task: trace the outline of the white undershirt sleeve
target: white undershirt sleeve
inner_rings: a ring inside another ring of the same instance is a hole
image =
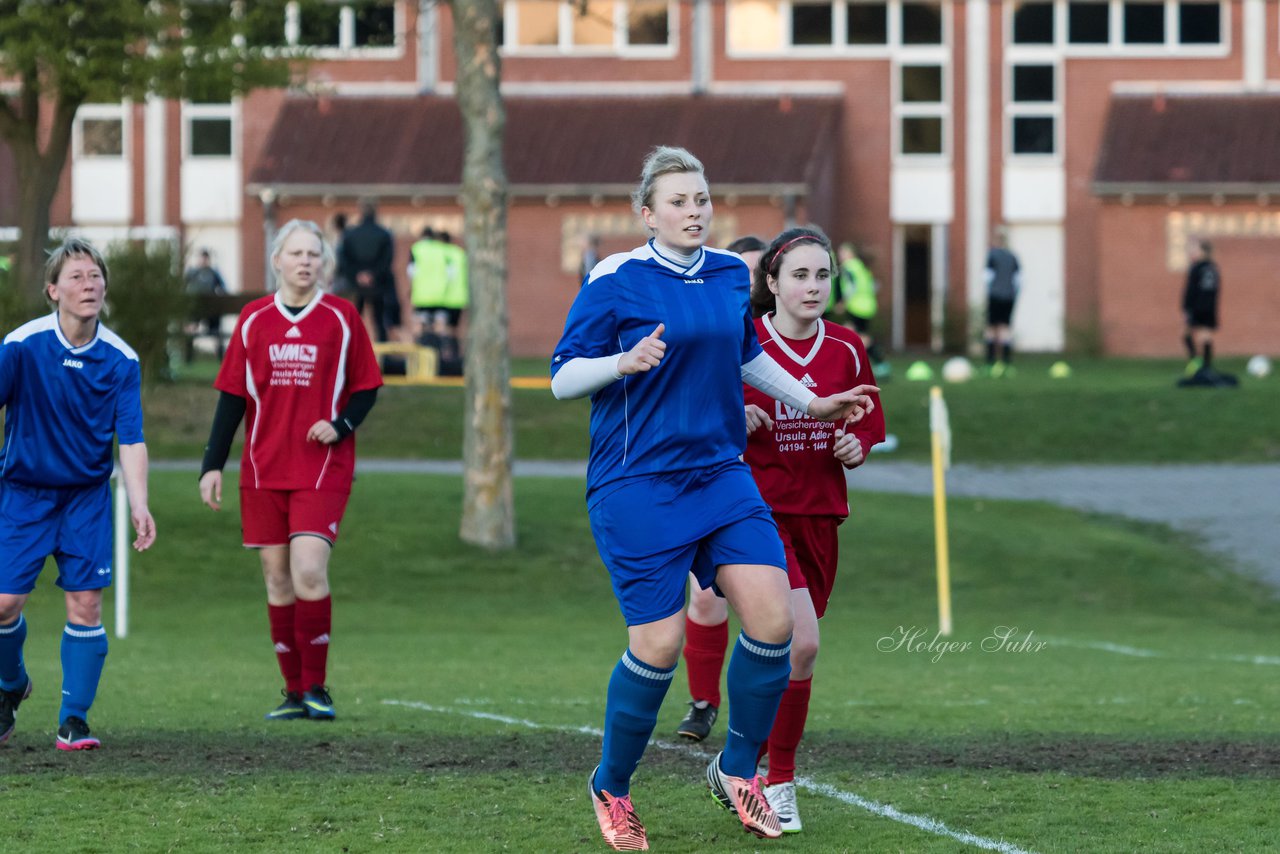
[[[802,384],[785,370],[767,353],[762,352],[749,362],[742,365],[741,374],[743,381],[765,394],[807,414],[809,404],[817,398],[816,394]]]
[[[554,396],[560,400],[580,398],[592,394],[622,378],[622,374],[616,368],[623,354],[593,358],[578,357],[570,360],[558,370],[553,378],[551,387]]]

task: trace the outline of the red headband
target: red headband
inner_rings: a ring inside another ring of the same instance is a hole
[[[770,260],[769,269],[771,270],[775,269],[778,260],[790,246],[800,241],[805,240],[821,244],[820,238],[812,234],[803,234],[789,240],[776,251]]]

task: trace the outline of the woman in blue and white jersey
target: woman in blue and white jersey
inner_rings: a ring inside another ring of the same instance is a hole
[[[629,643],[609,682],[601,763],[589,778],[590,794],[605,842],[619,851],[647,848],[646,833],[630,801],[630,780],[648,742],[683,644],[686,573],[722,593],[738,613],[743,626],[728,667],[729,723],[725,749],[707,768],[707,781],[716,799],[758,837],[780,836],[779,822],[762,795],[755,769],[760,745],[766,741],[788,676],[792,616],[783,549],[770,513],[741,457],[746,437],[742,382],[820,420],[859,420],[872,404],[863,387],[819,399],[761,351],[749,311],[749,268],[738,255],[704,247],[714,212],[701,162],[682,148],[659,147],[648,155],[632,202],[653,237],[644,245],[597,263],[574,302],[552,360],[553,392],[560,400],[592,395],[587,501],[593,534],[628,627]]]

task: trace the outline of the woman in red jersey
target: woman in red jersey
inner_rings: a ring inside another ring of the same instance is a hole
[[[278,289],[244,307],[214,386],[221,392],[202,466],[200,497],[212,510],[220,509],[223,468],[239,421],[248,415],[240,475],[243,545],[259,550],[267,591],[271,636],[285,684],[283,703],[265,716],[269,719],[334,719],[335,713],[325,680],[331,623],[328,561],[350,493],[355,461],[354,432],[373,406],[382,378],[366,329],[352,304],[323,291],[334,269],[334,255],[317,224],[294,219],[280,228],[269,251]]]
[[[871,446],[885,440],[885,421],[878,394],[871,394],[875,404],[870,413],[847,433],[837,425],[816,421],[750,387],[744,387],[749,436],[744,457],[765,501],[769,504],[784,544],[795,621],[791,652],[791,674],[768,740],[769,772],[764,792],[786,833],[802,830],[795,797],[795,756],[807,718],[811,684],[819,645],[818,622],[826,610],[838,563],[838,527],[849,514],[845,470],[862,465]],[[876,386],[864,344],[855,332],[821,319],[830,291],[834,267],[829,239],[812,226],[786,230],[772,241],[754,269],[751,295],[757,333],[764,352],[818,395],[857,385]],[[724,628],[728,609],[708,591],[694,591],[690,610],[704,617],[706,639],[690,630],[685,653],[691,684],[718,684],[724,644],[716,641],[711,631]],[[695,698],[690,714],[679,733],[699,741],[708,732],[716,710]]]

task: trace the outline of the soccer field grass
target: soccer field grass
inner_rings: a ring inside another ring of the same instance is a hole
[[[1008,379],[977,378],[965,384],[944,384],[954,435],[954,460],[969,463],[1090,463],[1280,462],[1280,440],[1273,426],[1280,417],[1280,377],[1257,380],[1243,375],[1243,360],[1221,359],[1222,369],[1241,371],[1241,386],[1235,390],[1175,388],[1183,364],[1167,360],[1072,359],[1076,371],[1069,380],[1050,379],[1047,369],[1058,356],[1030,356],[1019,360],[1018,377]],[[362,458],[460,459],[462,449],[464,393],[460,388],[387,387],[380,392],[378,402],[359,434]],[[199,458],[207,438],[217,394],[211,387],[214,364],[197,361],[183,381],[150,389],[145,399],[148,444],[154,458]],[[586,459],[588,446],[589,401],[556,401],[547,389],[513,389],[512,400],[515,452],[521,459]],[[928,383],[904,381],[906,357],[894,360],[895,374],[881,391],[889,429],[901,442],[891,458],[921,460],[929,456]],[[525,359],[512,363],[513,375],[546,377],[545,361]],[[935,375],[943,360],[932,359]]]
[[[92,724],[105,748],[75,755],[53,749],[62,605],[49,567],[28,608],[27,660],[36,686],[0,759],[7,851],[603,851],[585,794],[585,776],[597,759],[605,683],[626,636],[589,534],[579,481],[522,479],[517,484],[520,548],[502,555],[462,546],[456,539],[461,487],[457,478],[378,474],[359,478],[333,564],[335,615],[330,681],[340,717],[335,723],[265,723],[279,688],[256,557],[240,548],[234,488],[220,515],[200,506],[192,473],[158,473],[151,480],[159,543],[133,561],[131,637],[113,642]],[[707,757],[723,740],[723,718],[705,751],[677,743],[672,734],[686,700],[681,667],[634,787],[655,851],[953,852],[1000,843],[1007,852],[1252,851],[1275,849],[1280,822],[1270,805],[1280,773],[1278,603],[1165,529],[1035,505],[958,499],[950,505],[956,630],[951,650],[928,649],[935,621],[931,516],[927,499],[854,495],[855,515],[842,530],[842,569],[827,617],[800,773],[827,793],[801,790],[804,833],[775,842],[754,840],[713,804],[700,779]],[[1017,627],[1010,644],[992,640],[1002,627]]]

